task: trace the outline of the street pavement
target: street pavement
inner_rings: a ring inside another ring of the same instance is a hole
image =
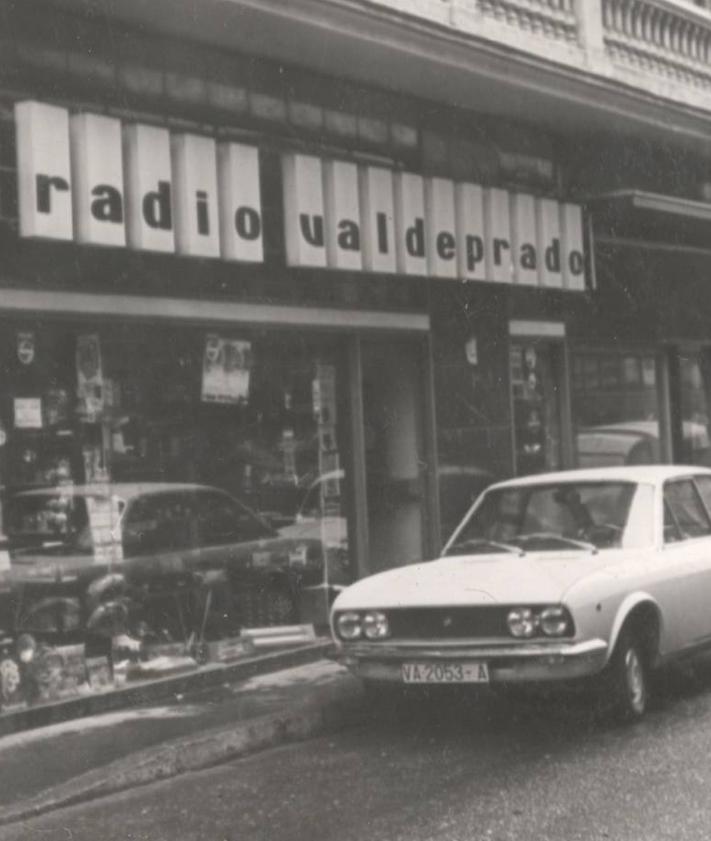
[[[333,661],[322,660],[253,677],[247,680],[189,692],[139,706],[77,719],[6,736],[0,739],[0,821],[6,818],[8,812],[36,799],[48,790],[52,793],[68,790],[71,795],[81,794],[82,788],[105,781],[111,784],[111,775],[120,774],[129,786],[134,768],[140,760],[145,770],[159,754],[166,755],[148,774],[149,779],[177,773],[191,760],[193,767],[214,764],[225,754],[224,745],[230,738],[236,747],[234,753],[247,752],[261,745],[285,741],[288,722],[311,722],[306,713],[315,706],[331,708],[358,694],[357,681]],[[308,728],[302,724],[296,731],[308,735]],[[275,718],[276,728],[269,726]]]
[[[643,722],[626,727],[601,716],[578,699],[503,700],[485,693],[476,698],[461,692],[366,705],[364,717],[336,733],[276,748],[215,767],[73,807],[0,829],[0,841],[98,841],[332,841],[431,841],[468,841],[530,838],[551,841],[610,839],[617,841],[702,841],[711,835],[711,674],[707,667],[700,678],[673,676],[658,703]]]

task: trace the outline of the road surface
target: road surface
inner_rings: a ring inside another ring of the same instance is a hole
[[[686,679],[665,692],[656,708],[639,725],[621,726],[591,714],[588,706],[559,700],[516,705],[485,696],[474,702],[461,695],[391,705],[385,710],[373,709],[367,719],[334,735],[275,749],[222,766],[50,814],[0,829],[0,841],[271,841],[455,841],[541,839],[552,841],[611,839],[615,841],[699,841],[711,837],[711,677]]]

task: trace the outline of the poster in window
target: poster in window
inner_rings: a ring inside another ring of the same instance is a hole
[[[252,363],[251,343],[243,340],[226,339],[214,334],[209,334],[206,338],[203,365],[201,398],[203,402],[233,404],[247,401],[249,396],[250,374]]]
[[[16,429],[41,429],[43,425],[42,420],[42,402],[40,397],[28,397],[26,398],[15,398],[13,403],[14,411],[14,425]]]
[[[104,402],[103,377],[99,337],[97,334],[85,334],[77,336],[76,351],[77,395],[82,412],[89,421],[94,421],[103,412]]]

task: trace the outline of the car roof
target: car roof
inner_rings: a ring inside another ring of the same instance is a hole
[[[702,474],[711,476],[711,469],[702,466],[690,465],[634,465],[578,469],[538,474],[512,479],[492,485],[489,490],[498,488],[569,482],[622,481],[653,484],[660,484],[670,479]]]
[[[99,482],[95,483],[58,485],[17,492],[16,497],[39,497],[60,494],[75,496],[116,496],[128,500],[140,496],[151,495],[160,493],[208,491],[224,493],[221,489],[196,483],[148,482]]]

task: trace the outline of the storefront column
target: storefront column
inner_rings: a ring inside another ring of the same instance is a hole
[[[660,453],[662,463],[673,463],[675,459],[675,452],[674,431],[677,426],[681,436],[681,414],[680,407],[672,398],[675,387],[672,383],[672,377],[676,378],[678,371],[678,362],[675,352],[671,349],[662,349],[657,355],[657,361],[659,417]],[[678,412],[679,417],[678,424],[674,412]]]
[[[369,575],[368,554],[369,536],[367,510],[367,491],[365,459],[364,421],[362,387],[362,369],[361,346],[359,336],[349,336],[347,347],[348,380],[351,430],[350,435],[352,447],[351,479],[353,492],[353,534],[351,540],[351,551],[355,561],[354,567],[357,571],[357,577],[361,578]]]
[[[429,557],[437,557],[442,547],[442,539],[440,519],[439,483],[437,476],[438,458],[436,432],[436,407],[433,362],[432,339],[429,334],[423,345],[424,389],[424,449],[427,468],[425,490],[425,516],[426,520],[425,537],[425,554]]]

